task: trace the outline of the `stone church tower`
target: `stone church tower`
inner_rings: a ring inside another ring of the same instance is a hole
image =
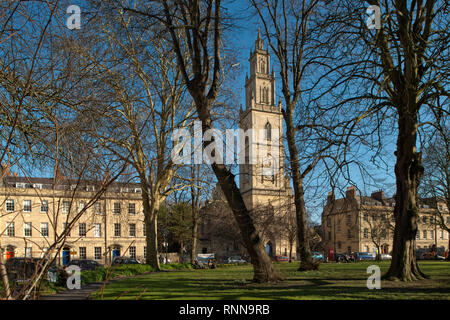
[[[281,111],[281,100],[276,106],[275,83],[275,75],[273,69],[270,73],[270,57],[268,49],[264,49],[264,45],[259,31],[255,44],[255,50],[250,53],[250,77],[246,76],[245,85],[245,110],[240,110],[240,127],[245,132],[249,129],[253,129],[258,135],[256,141],[245,135],[245,164],[240,164],[240,189],[248,209],[252,211],[254,216],[260,216],[268,213],[273,215],[276,226],[269,226],[263,225],[263,235],[268,255],[289,255],[290,247],[287,233],[280,220],[287,220],[289,215],[293,215],[294,207],[292,192],[284,171],[283,124],[283,119]],[[266,174],[265,168],[271,166],[273,174]],[[295,241],[292,247],[292,254],[295,259],[296,246]]]

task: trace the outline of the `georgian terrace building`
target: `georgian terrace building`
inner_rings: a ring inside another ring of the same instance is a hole
[[[71,259],[92,259],[102,263],[109,263],[115,256],[123,256],[144,259],[146,254],[146,249],[144,217],[142,209],[141,190],[136,184],[114,183],[108,189],[96,202],[91,201],[97,193],[99,186],[94,183],[82,183],[77,185],[76,182],[63,179],[56,182],[51,178],[26,178],[2,174],[4,178],[0,180],[0,246],[6,259],[13,257],[41,257],[56,240],[62,234],[68,229],[72,220],[80,211],[89,206],[77,221],[73,222],[65,242],[60,248],[59,257],[61,263],[66,264]]]
[[[355,187],[348,187],[344,198],[335,199],[333,192],[329,194],[322,215],[322,224],[324,245],[328,252],[331,248],[335,253],[368,252],[377,253],[377,244],[382,253],[392,253],[394,223],[393,212],[395,204],[395,198],[386,198],[382,190],[374,192],[369,196],[358,196]],[[420,199],[419,204],[419,221],[418,232],[416,236],[416,251],[418,255],[431,250],[434,245],[437,251],[442,254],[449,248],[449,236],[448,232],[440,228],[436,218],[436,210],[442,211],[446,225],[450,225],[450,215],[444,201],[429,199]]]

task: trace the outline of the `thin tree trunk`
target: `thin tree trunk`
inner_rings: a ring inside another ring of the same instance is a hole
[[[3,261],[3,252],[1,248],[0,249],[0,274],[4,289],[5,296],[7,300],[12,300],[11,293],[9,285],[9,282],[5,265]]]
[[[293,246],[292,241],[289,241],[289,262],[292,262],[292,248]]]
[[[197,244],[198,232],[198,210],[194,209],[193,214],[193,219],[192,238],[192,245],[190,255],[191,262],[193,262],[195,260]]]
[[[300,172],[300,167],[297,147],[295,141],[295,131],[292,117],[293,115],[291,106],[286,106],[286,111],[283,111],[283,115],[286,123],[286,133],[289,151],[292,176],[294,191],[294,198],[297,226],[297,236],[300,259],[299,271],[304,271],[316,269],[318,265],[313,262],[308,239],[306,220],[306,208],[304,198],[303,179]]]
[[[395,223],[392,260],[389,270],[384,276],[385,279],[399,279],[403,281],[412,281],[426,277],[419,268],[415,255],[415,240],[418,227],[417,222],[419,218],[417,203],[418,186],[423,173],[421,154],[416,152],[417,116],[407,112],[403,112],[399,111],[399,117],[398,124],[399,130],[396,155],[397,161],[395,166],[396,182],[397,187],[395,197],[396,201],[394,211]]]
[[[191,263],[195,262],[197,243],[198,233],[199,213],[197,205],[198,207],[198,192],[192,185],[191,189],[192,213],[192,245],[190,255]],[[197,174],[199,169],[199,165],[193,165],[192,168],[192,176],[193,182],[196,181],[198,182],[198,179],[196,179],[196,171],[194,166],[198,167],[197,168]]]

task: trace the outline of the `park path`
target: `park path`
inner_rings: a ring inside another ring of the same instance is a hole
[[[102,288],[105,283],[104,281],[100,282],[92,283],[86,285],[82,285],[81,289],[77,290],[76,289],[72,290],[68,290],[62,291],[58,293],[50,295],[45,295],[41,296],[38,300],[88,300],[90,295],[98,290]],[[105,288],[109,284],[113,282],[131,278],[142,277],[155,272],[147,272],[142,274],[131,276],[125,276],[112,279],[107,282]]]

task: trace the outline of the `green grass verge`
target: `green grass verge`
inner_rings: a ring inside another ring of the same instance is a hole
[[[128,277],[148,273],[156,271],[152,266],[144,264],[131,264],[129,265],[118,265],[105,268],[98,268],[94,270],[88,271],[83,271],[81,276],[82,284],[86,284],[96,282],[104,281],[108,278],[109,279],[113,279],[121,277]],[[188,269],[192,268],[190,264],[173,263],[175,264],[167,264],[161,265],[161,270],[179,270]]]
[[[101,267],[94,270],[86,271],[82,271],[81,276],[82,285],[86,285],[86,284],[104,281],[108,278],[109,280],[124,277],[134,276],[156,271],[153,267],[143,264],[137,264],[135,265],[118,265],[106,268]],[[67,289],[65,286],[57,285],[42,279],[40,294],[43,295],[47,295],[54,294]],[[192,269],[192,265],[188,264],[175,263],[173,264],[160,265],[162,270],[175,270]],[[0,280],[0,297],[3,297],[3,285]]]
[[[161,272],[114,282],[108,285],[103,292],[103,299],[115,299],[120,296],[120,299],[198,299],[202,300],[213,299],[234,299],[238,300],[255,299],[337,299],[341,300],[346,299],[356,300],[367,299],[450,299],[450,263],[443,261],[424,261],[419,263],[422,269],[431,279],[413,282],[381,281],[381,290],[368,290],[367,285],[367,279],[369,275],[366,271],[368,266],[374,264],[380,266],[382,273],[387,271],[390,262],[386,261],[380,262],[364,262],[343,264],[329,263],[320,265],[319,271],[297,272],[298,263],[274,263],[275,269],[285,277],[285,281],[275,284],[255,284],[251,282],[253,275],[252,265],[245,265],[213,269],[201,269],[197,270],[187,269],[170,272]]]

